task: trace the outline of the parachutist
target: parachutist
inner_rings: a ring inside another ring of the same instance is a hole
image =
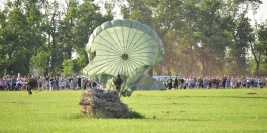
[[[120,92],[121,85],[123,82],[122,77],[121,79],[120,74],[118,74],[115,78],[114,76],[113,82],[115,86],[117,91]]]

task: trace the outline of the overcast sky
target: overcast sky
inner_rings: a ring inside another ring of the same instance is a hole
[[[267,18],[267,0],[262,0],[263,4],[261,4],[256,15],[255,14],[255,18],[258,22],[259,23],[264,22]],[[251,19],[252,21],[252,25],[254,23],[253,18],[253,13],[251,12],[249,12],[248,15]]]

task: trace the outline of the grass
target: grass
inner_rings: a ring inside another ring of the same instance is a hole
[[[135,91],[131,97],[122,97],[121,100],[128,105],[131,110],[139,115],[141,114],[145,118],[133,119],[101,119],[85,117],[80,113],[80,109],[78,104],[81,98],[82,91],[33,91],[33,95],[27,95],[27,91],[0,91],[0,132],[55,132],[59,133],[74,132],[94,132],[105,133],[109,132],[124,133],[159,133],[190,132],[234,132],[267,132],[267,88],[263,89],[225,89],[203,90],[179,90],[157,91]]]

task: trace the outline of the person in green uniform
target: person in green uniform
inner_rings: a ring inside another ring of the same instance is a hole
[[[33,94],[32,93],[31,90],[36,87],[38,86],[37,80],[36,79],[31,77],[31,74],[28,74],[26,80],[25,84],[26,82],[27,86],[27,88],[26,86],[29,95]]]
[[[171,76],[167,79],[168,89],[172,89],[172,80]]]

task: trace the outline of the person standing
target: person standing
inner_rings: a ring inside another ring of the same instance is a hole
[[[250,85],[252,89],[253,87],[254,81],[254,77],[251,77],[250,81]]]
[[[226,86],[227,88],[231,88],[231,80],[230,76],[228,76],[226,82]]]
[[[203,80],[200,76],[198,79],[198,84],[199,82],[198,88],[204,89],[203,88]]]
[[[14,90],[16,90],[16,88],[17,80],[15,75],[13,75],[11,79],[12,85],[11,83],[11,88],[12,92]]]
[[[208,80],[206,76],[203,81],[203,86],[206,90],[208,87]]]
[[[26,81],[28,93],[30,96],[32,94],[31,90],[36,87],[38,86],[37,80],[35,78],[31,77],[31,74],[28,74]]]
[[[188,85],[188,78],[185,78],[184,76],[184,81],[183,88],[186,89]]]
[[[6,86],[7,84],[6,88],[9,90],[11,90],[12,82],[10,75],[7,75],[6,82]]]
[[[247,84],[247,88],[250,88],[251,79],[248,75],[246,80]]]
[[[77,81],[78,87],[81,88],[82,86],[82,78],[79,76],[78,75]]]
[[[22,90],[26,90],[27,84],[26,86],[26,82],[27,76],[21,76],[22,84]]]
[[[93,89],[97,89],[97,83],[93,81],[91,81],[92,85],[91,84],[92,88]]]
[[[50,92],[52,90],[55,90],[53,89],[54,87],[54,79],[55,78],[51,77],[49,79],[49,86],[50,84],[49,88]]]
[[[190,78],[190,82],[192,89],[194,89],[196,85],[196,80],[195,76],[193,76]]]
[[[91,80],[88,80],[88,84],[87,82],[88,88],[92,89],[92,84]]]
[[[242,74],[241,81],[241,88],[246,88],[246,80],[244,76]]]
[[[178,78],[177,75],[174,81],[174,88],[177,89],[178,89]]]
[[[77,85],[77,80],[76,76],[73,75],[72,78],[72,84],[71,82],[72,89],[76,89]]]
[[[55,78],[56,91],[57,90],[59,90],[59,79],[57,75]]]
[[[226,87],[226,83],[227,77],[224,75],[222,78],[222,87],[225,88]]]
[[[31,76],[30,78],[30,74],[28,74],[26,78],[25,83],[26,90],[27,90],[29,95],[33,94],[32,93],[30,89],[29,91],[29,84],[28,86]]]
[[[188,87],[188,89],[191,89],[191,76],[186,79],[186,83]]]
[[[208,89],[212,88],[211,87],[212,82],[212,78],[209,76],[207,80],[208,83],[207,88]]]
[[[262,88],[263,88],[264,82],[263,83],[264,78],[262,77],[260,78],[259,79],[259,87]]]
[[[180,88],[181,90],[184,86],[183,87],[184,83],[184,78],[182,78],[184,77],[180,78]]]
[[[171,91],[172,87],[172,81],[171,76],[167,79],[168,89],[170,89]]]
[[[254,77],[253,87],[256,88],[257,88],[259,83],[258,84],[258,80],[259,82],[258,77]]]
[[[17,85],[19,90],[22,90],[22,83],[23,85],[22,79],[20,73],[18,73],[17,81]]]
[[[73,79],[71,78],[70,77],[69,83],[69,87],[72,91],[74,88],[73,83]]]

